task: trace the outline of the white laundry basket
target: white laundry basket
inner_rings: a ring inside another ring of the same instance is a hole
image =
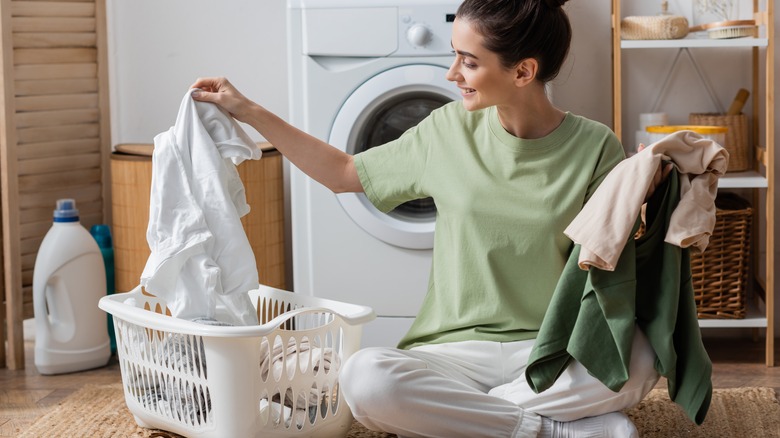
[[[260,326],[221,326],[198,323],[171,317],[163,300],[146,294],[138,287],[130,292],[102,297],[98,306],[113,317],[126,404],[140,426],[166,430],[192,437],[344,437],[352,424],[352,415],[341,394],[338,377],[339,369],[350,355],[359,349],[362,325],[376,318],[373,310],[366,307],[313,297],[262,286],[249,294],[257,310]]]

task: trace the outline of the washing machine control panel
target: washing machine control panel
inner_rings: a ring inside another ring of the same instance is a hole
[[[399,6],[398,11],[398,35],[399,39],[398,49],[392,56],[430,56],[449,55],[453,52],[450,44],[451,38],[452,24],[459,2],[454,2],[449,6],[441,4],[433,5],[422,5],[411,7]]]

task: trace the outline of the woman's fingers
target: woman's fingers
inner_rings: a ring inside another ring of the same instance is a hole
[[[208,78],[199,78],[192,84],[190,88],[197,88],[209,92],[218,92],[226,88],[229,88],[230,84],[226,78],[206,77]]]

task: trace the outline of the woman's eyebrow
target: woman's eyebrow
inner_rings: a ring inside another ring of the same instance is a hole
[[[466,57],[472,58],[476,60],[480,59],[479,58],[473,54],[469,52],[459,50],[455,50],[453,46],[453,52],[459,55]]]

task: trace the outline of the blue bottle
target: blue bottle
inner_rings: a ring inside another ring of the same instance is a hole
[[[114,252],[111,233],[108,225],[102,224],[97,225],[93,225],[90,230],[90,234],[95,238],[102,254],[106,273],[107,295],[115,294]],[[112,354],[116,354],[116,341],[112,315],[108,314],[108,329]]]

